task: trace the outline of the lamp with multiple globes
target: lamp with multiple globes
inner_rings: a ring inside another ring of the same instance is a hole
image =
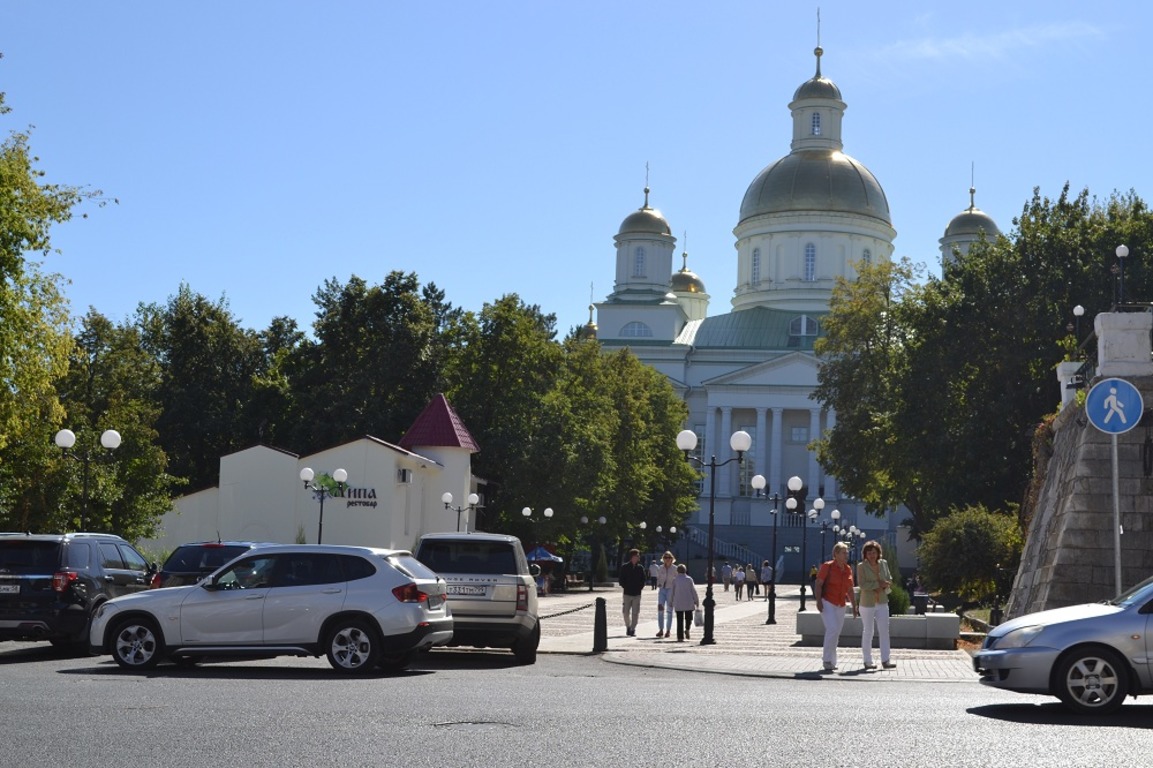
[[[446,492],[442,494],[441,501],[445,504],[445,509],[454,510],[457,514],[457,520],[456,531],[460,532],[461,514],[466,508],[470,513],[481,507],[479,504],[480,499],[478,494],[474,493],[470,493],[467,498],[467,505],[455,506],[451,505],[454,499],[452,492]],[[469,523],[470,515],[465,517],[465,533],[469,532]]]
[[[319,514],[317,543],[322,544],[324,500],[330,496],[342,496],[345,488],[348,477],[347,471],[342,468],[337,469],[329,476],[323,475],[318,479],[311,468],[306,467],[300,470],[299,476],[303,483],[306,490],[311,491],[319,503]]]
[[[775,585],[779,577],[777,570],[777,529],[779,517],[779,507],[780,495],[775,492],[771,498],[773,505],[772,513],[773,517],[773,528],[770,563],[772,570],[772,579],[767,588],[768,615],[766,625],[776,624],[775,611],[776,590]],[[750,483],[758,496],[768,496],[763,493],[766,484],[766,480],[763,475],[757,474],[751,478]]]
[[[82,507],[79,531],[86,531],[89,508],[89,466],[91,461],[101,455],[92,451],[84,450],[78,451],[74,449],[77,439],[75,433],[68,429],[61,429],[54,435],[54,442],[62,451],[64,456],[79,461],[82,465]],[[100,435],[100,444],[106,451],[113,451],[121,445],[122,439],[120,433],[112,429],[107,429]]]

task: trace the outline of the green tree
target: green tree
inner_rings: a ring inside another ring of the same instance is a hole
[[[142,346],[139,329],[130,323],[116,325],[92,309],[83,319],[67,374],[57,389],[67,414],[66,423],[77,435],[78,451],[91,457],[87,467],[62,459],[56,467],[68,480],[57,508],[44,510],[49,529],[66,530],[77,528],[84,499],[82,472],[88,472],[88,498],[87,529],[117,533],[130,539],[153,536],[161,516],[171,508],[171,494],[179,482],[166,472],[167,457],[159,446],[155,424],[161,412],[156,397],[161,378],[159,364]],[[117,449],[109,452],[98,445],[98,436],[106,429],[116,429],[123,440]]]
[[[155,304],[139,307],[136,320],[145,350],[156,360],[159,368],[158,401],[162,410],[155,424],[163,450],[169,459],[169,472],[188,481],[193,489],[213,486],[218,481],[219,457],[257,442],[257,435],[240,433],[240,425],[253,422],[246,418],[246,405],[252,401],[257,374],[266,367],[258,334],[240,327],[223,298],[213,303],[184,284],[165,306]]]
[[[0,529],[32,530],[42,523],[43,511],[56,492],[46,480],[57,457],[50,440],[63,415],[54,387],[67,370],[68,356],[73,346],[67,304],[61,290],[62,277],[44,270],[41,260],[53,252],[50,234],[53,226],[71,219],[76,208],[85,201],[105,202],[100,191],[44,182],[26,132],[12,132],[0,145],[0,383],[0,507]],[[0,91],[0,116],[10,113]]]
[[[313,298],[318,308],[314,329],[316,341],[303,341],[288,368],[292,385],[293,421],[300,427],[292,447],[302,452],[322,449],[368,434],[396,442],[436,392],[442,364],[439,323],[452,315],[451,307],[443,303],[443,295],[431,285],[423,294],[415,274],[393,271],[380,286],[371,286],[355,275],[344,285],[330,278]]]
[[[981,505],[952,511],[937,521],[932,530],[925,534],[919,549],[921,573],[930,588],[955,594],[967,601],[981,603],[990,601],[999,595],[1003,595],[1018,567],[1023,546],[1023,540],[1013,516],[990,511]]]

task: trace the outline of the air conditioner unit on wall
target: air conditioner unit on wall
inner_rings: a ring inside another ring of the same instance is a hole
[[[403,468],[397,470],[397,483],[402,484],[412,483],[412,470]]]

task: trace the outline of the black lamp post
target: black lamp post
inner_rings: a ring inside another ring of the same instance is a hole
[[[802,515],[801,521],[802,529],[802,557],[800,581],[800,612],[806,611],[806,582],[808,578],[807,557],[807,529],[809,520],[815,520],[818,514],[818,509],[823,508],[824,504],[823,499],[818,498],[814,500],[814,509],[809,511],[806,518],[804,510],[804,502],[806,498],[806,489],[803,482],[799,476],[792,476],[788,481],[787,486],[791,495],[786,502],[786,506],[792,513]]]
[[[89,467],[91,460],[100,454],[88,450],[78,451],[73,450],[76,443],[76,434],[68,429],[62,429],[55,434],[54,439],[55,444],[62,449],[64,456],[82,462],[82,507],[79,531],[86,531],[89,506]],[[108,451],[114,450],[120,446],[122,440],[120,434],[115,430],[109,429],[102,433],[100,439],[101,446]]]
[[[323,517],[324,499],[330,496],[342,496],[345,488],[348,475],[347,471],[342,468],[336,469],[330,477],[323,475],[314,482],[315,474],[311,468],[306,467],[300,470],[299,476],[303,483],[306,490],[311,491],[319,503],[318,537],[317,544],[322,544]]]
[[[742,464],[744,453],[751,449],[752,439],[748,433],[742,430],[733,433],[730,439],[730,446],[738,455],[718,464],[715,453],[707,463],[689,453],[696,448],[697,436],[692,430],[683,430],[676,437],[677,448],[684,452],[686,460],[702,469],[706,467],[710,469],[710,495],[706,584],[706,595],[704,601],[704,627],[701,645],[710,645],[716,642],[713,635],[715,601],[713,597],[714,567],[716,477],[717,469],[735,461]]]
[[[1115,253],[1118,259],[1118,306],[1124,304],[1124,263],[1129,254],[1129,249],[1126,245],[1122,244],[1115,249]]]
[[[588,590],[592,593],[596,568],[596,563],[595,559],[596,555],[595,549],[599,538],[594,532],[589,519],[587,516],[581,516],[580,521],[582,526],[589,526],[589,532],[588,532],[590,552],[589,560],[588,583]],[[596,521],[602,526],[607,522],[606,517],[600,516]]]
[[[451,506],[454,498],[452,492],[446,492],[442,494],[441,500],[444,504],[446,509],[455,511],[457,515],[456,531],[460,532],[460,527],[461,513],[467,509],[470,513],[475,511],[479,506],[479,496],[475,493],[470,493],[467,498],[467,505],[455,506]],[[465,533],[469,532],[469,517],[465,517]]]
[[[766,625],[776,624],[775,613],[775,601],[776,597],[775,584],[779,577],[777,570],[777,532],[779,504],[781,498],[778,493],[774,493],[771,499],[773,503],[772,513],[773,517],[773,529],[770,564],[772,569],[772,579],[767,588],[768,615]],[[750,484],[760,496],[766,484],[764,476],[759,474],[750,479]]]

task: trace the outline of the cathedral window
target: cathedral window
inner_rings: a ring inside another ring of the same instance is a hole
[[[751,283],[755,285],[759,283],[761,279],[761,252],[759,248],[754,248],[752,256],[751,269]]]
[[[645,252],[645,248],[638,246],[634,252],[633,268],[632,277],[646,277]]]
[[[628,323],[621,329],[620,336],[630,338],[653,337],[652,329],[643,322],[633,321]]]
[[[802,348],[807,349],[812,348],[813,342],[819,331],[819,327],[816,320],[806,315],[801,315],[794,318],[790,323],[788,344],[789,348]]]
[[[862,259],[865,264],[871,264],[872,258],[871,250],[867,248],[863,250]]]
[[[821,116],[819,112],[815,112],[812,114],[811,127],[811,134],[814,136],[821,136]]]
[[[803,281],[815,281],[816,265],[816,246],[812,243],[807,243],[804,248],[804,272]]]

